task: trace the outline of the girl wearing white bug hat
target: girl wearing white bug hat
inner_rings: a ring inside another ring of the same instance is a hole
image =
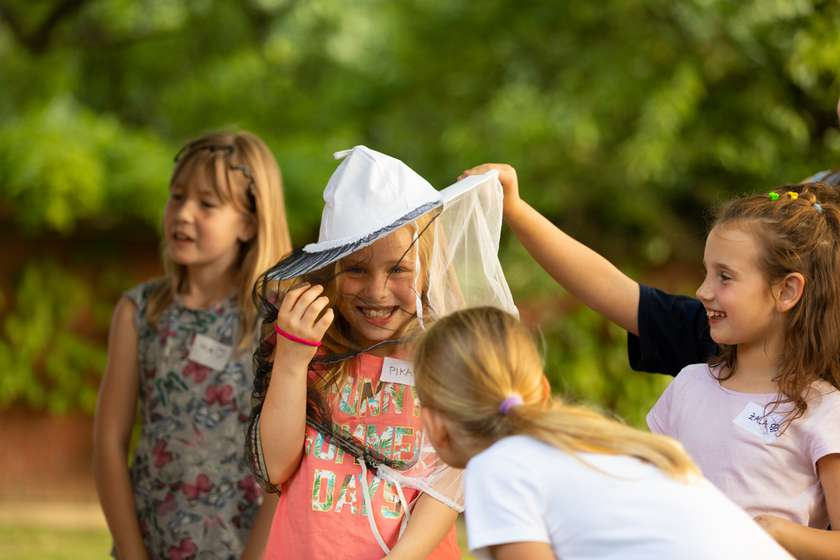
[[[463,507],[461,473],[440,462],[422,428],[410,361],[406,360],[414,336],[434,320],[460,308],[487,304],[516,313],[497,255],[501,220],[502,194],[496,172],[470,177],[439,192],[401,161],[361,146],[335,155],[344,159],[332,176],[324,193],[325,205],[318,242],[299,249],[265,273],[254,291],[264,319],[262,344],[255,357],[257,367],[248,450],[254,472],[267,490],[282,491],[266,549],[266,558],[372,558],[387,554],[402,558],[461,558],[454,535],[454,520]]]

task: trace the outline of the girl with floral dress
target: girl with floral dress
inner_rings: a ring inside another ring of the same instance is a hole
[[[251,360],[257,328],[257,312],[250,300],[250,289],[259,273],[289,250],[290,242],[285,216],[280,172],[274,157],[262,141],[248,132],[206,135],[185,145],[176,157],[163,222],[163,261],[166,277],[141,284],[126,293],[116,305],[110,331],[107,368],[99,393],[95,422],[95,474],[100,499],[114,542],[116,557],[168,559],[257,557],[261,551],[276,500],[265,499],[248,468],[243,446],[253,377]],[[129,469],[127,458],[138,402],[141,430]]]

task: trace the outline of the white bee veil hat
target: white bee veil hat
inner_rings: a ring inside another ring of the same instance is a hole
[[[502,218],[503,193],[496,171],[469,177],[439,191],[400,160],[362,146],[334,154],[342,161],[330,179],[324,193],[324,206],[318,241],[297,250],[264,273],[255,291],[260,301],[269,306],[284,296],[284,280],[302,278],[324,283],[338,281],[341,267],[328,268],[343,258],[402,228],[406,228],[412,235],[412,244],[403,257],[413,261],[412,287],[416,299],[410,311],[418,327],[464,308],[481,305],[494,306],[518,316],[498,255]],[[394,484],[405,512],[402,529],[408,521],[411,504],[406,503],[401,487],[415,488],[458,511],[463,509],[462,472],[447,466],[437,455],[424,430],[418,429],[414,460],[390,464],[364,442],[342,432],[331,419],[329,410],[313,411],[307,410],[307,422],[338,446],[352,450],[366,480],[369,474]],[[255,472],[265,472],[258,429],[248,431]],[[385,555],[388,549],[377,528],[367,492],[368,484],[361,484],[371,530]],[[259,363],[255,377],[255,394],[261,404],[272,366],[266,367]],[[368,347],[318,357],[322,363],[335,363],[372,349]],[[394,338],[376,344],[400,342],[404,332],[394,332]],[[260,425],[258,412],[252,417],[251,426]],[[265,348],[264,356],[270,355],[274,347]]]
[[[334,154],[341,162],[330,178],[324,193],[324,203],[318,240],[296,250],[272,268],[266,276],[265,280],[287,280],[321,269],[362,248],[432,211],[444,207],[491,179],[498,184],[497,173],[493,171],[483,175],[469,177],[439,191],[402,161],[360,145]],[[498,233],[494,248],[498,251]],[[499,213],[499,231],[502,223]]]

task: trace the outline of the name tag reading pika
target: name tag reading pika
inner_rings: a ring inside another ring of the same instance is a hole
[[[757,436],[761,437],[766,443],[772,443],[779,437],[780,433],[782,419],[776,414],[765,414],[765,408],[754,402],[749,402],[739,414],[733,419],[733,423]]]
[[[188,359],[199,364],[215,370],[222,370],[226,365],[230,357],[232,350],[232,346],[223,344],[203,334],[196,334],[189,354]]]
[[[383,363],[380,378],[381,382],[388,382],[413,386],[415,383],[413,371],[413,366],[411,362],[393,358],[385,357]]]

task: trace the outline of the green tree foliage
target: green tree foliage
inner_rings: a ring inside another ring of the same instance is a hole
[[[63,270],[54,263],[33,263],[26,267],[18,283],[15,295],[16,311],[4,314],[1,326],[3,337],[0,341],[0,364],[4,372],[0,379],[0,406],[16,401],[21,401],[31,406],[61,412],[77,408],[92,412],[95,396],[95,385],[91,383],[91,372],[101,372],[105,366],[105,357],[102,347],[78,332],[82,315],[92,307],[93,291],[82,279]]]
[[[155,235],[174,153],[183,141],[204,131],[231,126],[249,128],[267,140],[283,168],[290,222],[297,245],[311,239],[317,230],[321,190],[333,166],[329,153],[361,142],[400,157],[440,187],[450,183],[463,168],[488,160],[509,161],[519,168],[523,195],[573,234],[638,272],[676,260],[698,261],[706,207],[734,194],[798,180],[837,161],[840,144],[834,109],[840,86],[840,4],[824,0],[606,0],[599,2],[542,2],[443,0],[386,1],[297,0],[0,0],[0,221],[29,235],[73,236],[80,226],[107,231],[124,223],[142,223]],[[548,341],[571,391],[612,408],[638,407],[655,381],[626,373],[622,338],[585,312],[543,317]],[[559,293],[520,252],[507,248],[503,259],[517,273],[516,292],[525,308],[536,294],[554,297]],[[5,306],[23,318],[33,315],[20,306],[25,274],[17,276]]]

